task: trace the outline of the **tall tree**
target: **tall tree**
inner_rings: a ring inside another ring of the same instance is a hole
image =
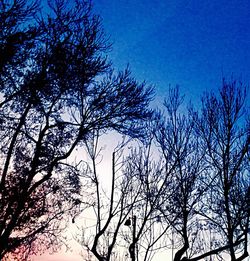
[[[203,163],[204,153],[200,150],[199,138],[194,135],[194,123],[191,116],[183,107],[184,96],[181,96],[178,87],[169,89],[169,95],[164,104],[166,111],[161,117],[157,124],[157,130],[155,134],[158,146],[165,162],[165,175],[169,175],[167,188],[161,195],[164,203],[158,207],[166,221],[172,227],[172,232],[175,237],[171,245],[177,249],[174,255],[174,261],[180,261],[191,249],[193,244],[191,236],[195,229],[194,224],[195,211],[197,210],[197,206],[206,188],[199,182],[205,170]]]
[[[0,183],[0,260],[4,259],[11,253],[25,254],[39,250],[38,245],[47,248],[51,246],[56,247],[56,239],[66,224],[65,214],[77,211],[81,203],[79,171],[79,165],[71,162],[70,157],[77,147],[84,145],[94,131],[104,132],[111,129],[137,137],[142,135],[141,122],[149,118],[152,112],[147,107],[152,97],[152,90],[131,77],[129,69],[115,75],[107,58],[108,42],[103,33],[99,17],[92,14],[90,1],[80,1],[76,0],[69,5],[63,0],[56,0],[49,3],[48,12],[40,15],[38,3],[21,0],[12,1],[4,0],[0,2],[0,89],[1,93],[0,108],[0,118],[1,122],[0,135],[1,170]]]
[[[216,255],[220,251],[228,251],[231,261],[239,261],[245,259],[248,255],[247,249],[248,245],[249,221],[249,211],[250,207],[249,194],[250,189],[249,162],[250,129],[249,120],[249,113],[246,106],[246,89],[242,83],[234,80],[227,82],[224,78],[222,87],[219,91],[219,95],[212,94],[208,94],[203,98],[201,114],[196,119],[196,126],[197,134],[203,139],[203,149],[206,154],[206,160],[209,170],[206,180],[210,185],[205,199],[202,203],[204,207],[201,210],[202,215],[208,219],[210,224],[216,229],[217,238],[216,242],[217,248],[213,247],[210,252]]]

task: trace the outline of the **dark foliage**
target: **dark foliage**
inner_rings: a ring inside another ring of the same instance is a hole
[[[67,160],[78,146],[83,146],[91,133],[95,130],[103,132],[113,129],[138,138],[142,135],[141,123],[150,117],[151,113],[147,108],[152,96],[152,89],[145,86],[145,83],[138,83],[130,74],[129,70],[115,74],[106,56],[110,46],[102,30],[100,18],[92,14],[90,1],[76,1],[69,6],[64,0],[57,0],[50,2],[48,12],[39,12],[38,2],[29,2],[21,0],[11,1],[0,1],[0,89],[1,93],[0,106],[0,155],[1,159],[0,192],[0,259],[11,253],[27,253],[36,252],[39,241],[46,248],[57,245],[57,237],[66,225],[65,214],[77,211],[81,202],[80,187],[80,164],[72,164]]]

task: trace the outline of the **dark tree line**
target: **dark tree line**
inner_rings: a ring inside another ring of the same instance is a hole
[[[113,129],[121,133],[139,137],[142,133],[140,124],[152,114],[147,108],[152,96],[152,89],[136,81],[130,74],[129,69],[115,74],[107,55],[110,45],[103,32],[99,17],[92,14],[91,1],[74,1],[69,6],[65,0],[49,1],[49,8],[41,10],[38,2],[19,0],[12,1],[2,0],[0,4],[0,87],[1,94],[0,105],[0,150],[1,164],[0,187],[0,260],[6,258],[11,254],[21,254],[18,259],[25,258],[26,254],[49,248],[56,248],[60,243],[59,234],[67,224],[67,214],[74,215],[79,209],[82,201],[79,164],[70,157],[77,147],[83,147],[94,131],[103,132]]]

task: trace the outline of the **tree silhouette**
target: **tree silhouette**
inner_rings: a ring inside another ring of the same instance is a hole
[[[203,139],[202,147],[206,154],[206,162],[209,170],[206,177],[206,182],[209,186],[206,196],[202,202],[201,215],[207,219],[210,226],[216,231],[217,237],[213,245],[218,247],[218,252],[214,246],[211,252],[215,254],[221,251],[228,251],[232,261],[239,261],[245,259],[248,255],[247,249],[248,243],[247,237],[249,232],[249,191],[250,187],[249,176],[249,154],[250,136],[249,113],[246,106],[246,89],[242,83],[234,80],[228,82],[223,78],[223,84],[218,96],[212,93],[205,96],[202,101],[202,107],[200,116],[195,117],[197,134]],[[217,238],[219,234],[222,238]]]
[[[110,188],[105,188],[102,184],[101,171],[98,167],[102,157],[102,148],[100,148],[99,141],[101,137],[97,132],[93,137],[93,141],[89,140],[87,147],[90,160],[85,176],[88,181],[89,179],[89,191],[94,191],[90,195],[88,202],[91,202],[90,209],[94,213],[91,215],[94,221],[93,221],[90,228],[86,227],[83,227],[83,237],[78,239],[84,248],[93,253],[97,260],[103,261],[106,260],[116,260],[117,256],[113,256],[117,249],[117,241],[120,241],[120,232],[133,206],[133,199],[130,198],[129,192],[133,182],[124,178],[118,171],[123,167],[122,153],[127,143],[125,140],[116,146],[112,153],[112,164],[111,175],[106,177],[110,179]]]
[[[111,185],[107,188],[101,181],[97,168],[100,157],[98,146],[98,135],[92,135],[96,139],[88,146],[92,161],[92,166],[88,176],[94,187],[88,201],[92,203],[91,207],[96,215],[95,226],[96,231],[92,230],[89,239],[81,242],[88,251],[92,252],[98,260],[116,260],[118,254],[125,260],[140,260],[149,261],[158,252],[172,249],[172,261],[225,260],[229,256],[232,261],[238,261],[246,259],[248,255],[249,212],[249,116],[246,105],[246,92],[242,85],[234,81],[227,82],[224,80],[218,94],[208,93],[203,96],[201,109],[196,111],[192,106],[185,108],[178,88],[170,89],[168,97],[165,102],[165,112],[157,112],[143,128],[147,131],[142,142],[133,140],[126,147],[124,143],[113,152]]]
[[[56,0],[50,3],[48,11],[39,12],[38,2],[28,3],[24,0],[6,1],[0,2],[0,22],[1,26],[0,39],[0,119],[1,123],[0,134],[0,149],[2,165],[0,179],[0,260],[4,259],[10,254],[20,253],[24,255],[45,249],[49,247],[56,248],[59,244],[58,236],[67,223],[66,214],[75,214],[82,202],[81,196],[80,165],[69,158],[77,147],[83,147],[94,131],[105,132],[112,129],[138,138],[144,132],[140,126],[142,122],[150,117],[151,111],[147,108],[152,96],[152,89],[132,78],[128,69],[123,72],[114,73],[111,64],[107,59],[107,52],[110,46],[102,30],[100,18],[92,14],[90,1],[75,1],[69,6],[65,0]]]
[[[125,260],[130,256],[132,260],[137,260],[138,255],[145,260],[149,260],[156,249],[161,249],[164,245],[157,244],[164,235],[169,227],[163,227],[159,221],[159,207],[161,196],[156,196],[156,188],[163,192],[166,187],[161,181],[159,175],[162,171],[162,166],[161,161],[157,162],[153,159],[151,152],[153,146],[151,141],[146,145],[137,140],[124,140],[112,151],[112,166],[111,175],[105,178],[110,178],[110,186],[106,186],[102,182],[102,174],[103,168],[99,166],[101,160],[105,152],[102,149],[99,144],[101,137],[96,134],[92,136],[95,139],[87,144],[90,163],[86,162],[87,167],[84,175],[87,180],[89,194],[88,201],[89,209],[92,219],[89,225],[83,226],[83,236],[80,236],[79,242],[88,253],[92,252],[95,257],[100,261],[107,260],[117,260],[117,254]],[[81,215],[78,220],[81,224]],[[160,231],[159,227],[164,230]]]
[[[175,236],[175,241],[180,242],[174,257],[174,261],[180,261],[192,245],[190,233],[193,228],[193,220],[195,215],[195,211],[206,187],[199,182],[205,169],[203,159],[205,154],[200,150],[199,143],[199,138],[194,135],[194,123],[190,114],[185,112],[181,112],[181,108],[184,98],[180,94],[178,87],[169,89],[169,95],[164,104],[166,112],[160,119],[157,124],[158,127],[155,133],[157,144],[165,161],[165,171],[168,176],[168,185],[166,189],[167,193],[160,193],[164,203],[158,207],[168,224],[169,223]]]
[[[168,193],[161,196],[166,198],[165,203],[160,206],[161,211],[177,236],[172,243],[176,249],[174,257],[174,261],[186,260],[195,261],[210,257],[220,260],[223,253],[228,253],[232,261],[243,260],[248,256],[247,248],[249,244],[248,238],[249,228],[249,135],[249,116],[246,105],[246,90],[242,83],[233,80],[228,82],[223,80],[222,86],[219,90],[219,94],[210,93],[204,95],[200,112],[196,112],[191,108],[187,114],[178,112],[182,99],[177,89],[170,91],[169,98],[165,104],[167,111],[166,117],[160,120],[157,126],[156,138],[166,162],[166,170],[172,167],[171,180],[167,189]]]

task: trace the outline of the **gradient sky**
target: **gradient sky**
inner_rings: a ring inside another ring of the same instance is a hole
[[[221,85],[222,76],[231,77],[232,74],[247,84],[250,82],[250,0],[148,0],[93,0],[95,12],[101,15],[105,32],[110,36],[113,46],[110,56],[116,68],[123,69],[129,64],[134,76],[156,86],[157,102],[166,95],[169,84],[174,85],[179,84],[182,92],[190,99],[194,100],[207,90],[216,89]],[[60,254],[49,257],[44,256],[34,261],[81,261],[81,257]]]

